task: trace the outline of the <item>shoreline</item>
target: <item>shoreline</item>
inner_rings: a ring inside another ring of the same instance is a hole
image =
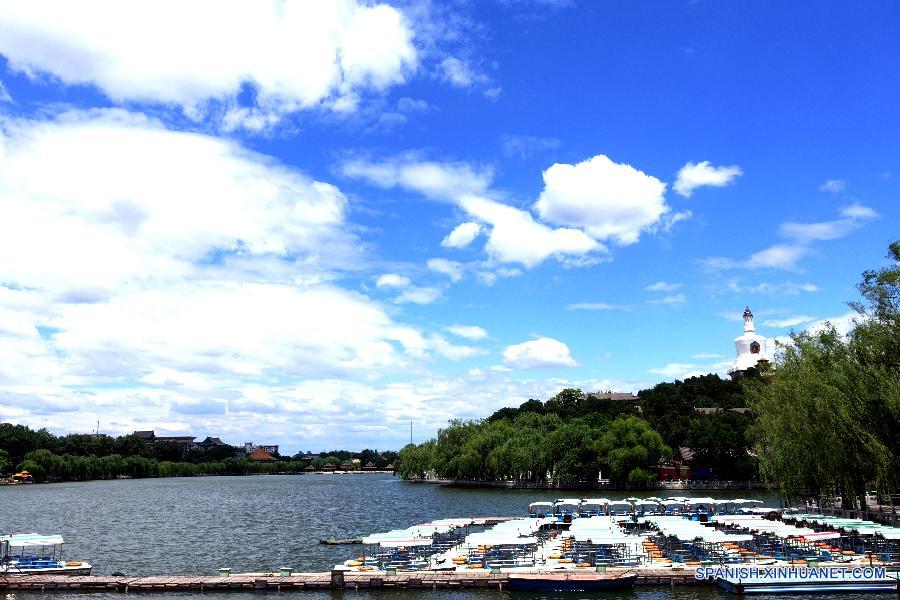
[[[692,490],[723,491],[731,490],[772,491],[764,483],[751,481],[719,481],[711,482],[695,481],[680,483],[666,483],[652,487],[621,487],[613,486],[607,483],[592,483],[588,482],[566,483],[506,481],[487,481],[432,479],[403,479],[405,482],[463,488],[518,489],[553,490],[597,490],[629,492],[634,491],[673,491]]]

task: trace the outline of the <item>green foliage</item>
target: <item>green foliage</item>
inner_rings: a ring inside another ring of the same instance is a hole
[[[656,461],[662,456],[669,456],[671,452],[657,433],[644,421],[633,415],[634,407],[627,403],[586,397],[578,390],[566,389],[545,404],[531,399],[517,409],[502,409],[484,421],[451,420],[438,434],[437,438],[420,445],[408,445],[401,450],[395,465],[397,474],[407,478],[421,478],[431,471],[441,478],[474,481],[510,480],[524,482],[596,482],[608,459],[602,452],[612,450],[597,443],[612,430],[614,436],[608,439],[610,444],[637,442],[626,457],[622,452],[612,454],[620,468],[622,481],[632,481],[642,486],[653,479]]]
[[[832,326],[813,334],[805,332],[792,335],[793,344],[784,348],[776,367],[775,376],[765,380],[745,381],[747,396],[758,419],[753,427],[761,471],[766,478],[778,484],[783,495],[790,500],[802,493],[839,493],[847,506],[860,506],[859,498],[870,481],[881,494],[897,492],[900,473],[900,309],[900,243],[896,242],[889,247],[889,257],[895,264],[877,271],[866,271],[859,286],[864,301],[851,304],[862,316],[848,336],[840,335]]]
[[[9,458],[9,454],[5,449],[0,449],[0,473],[6,473],[12,465]]]
[[[662,458],[672,458],[672,449],[663,442],[663,437],[645,421],[637,417],[619,417],[611,423],[604,434],[600,437],[597,447],[601,458],[610,468],[610,478],[613,482],[624,483],[631,483],[633,479],[643,477],[646,482],[646,466],[655,465]]]
[[[710,414],[699,414],[694,417],[687,434],[687,445],[695,451],[691,463],[693,468],[701,467],[710,469],[717,480],[751,480],[757,478],[756,461],[747,453],[752,446],[749,429],[752,422],[750,416],[729,410],[720,410]]]
[[[648,390],[639,391],[641,414],[663,437],[666,442],[673,447],[689,446],[688,435],[692,424],[697,415],[695,408],[730,408],[746,406],[741,386],[731,381],[721,379],[718,375],[710,374],[672,383],[661,383]]]

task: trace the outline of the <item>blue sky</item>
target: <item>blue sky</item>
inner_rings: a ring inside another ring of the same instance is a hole
[[[280,444],[288,451],[401,446],[411,419],[419,442],[452,417],[477,418],[532,397],[546,399],[565,386],[628,391],[696,373],[728,371],[744,305],[752,306],[759,332],[773,340],[829,320],[847,328],[860,271],[878,266],[898,230],[900,17],[893,3],[789,5],[783,3],[506,1],[499,2],[342,2],[63,3],[37,2],[0,8],[0,418],[62,432],[101,430],[116,434],[139,429]]]

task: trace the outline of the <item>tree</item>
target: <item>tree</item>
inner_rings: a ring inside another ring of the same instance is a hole
[[[633,486],[646,485],[654,476],[648,468],[655,466],[661,458],[672,458],[672,449],[663,442],[663,437],[645,421],[637,417],[630,416],[618,418],[611,423],[607,431],[602,435],[597,444],[597,448],[601,459],[610,466],[610,480],[621,484],[626,482]]]
[[[830,325],[819,331],[792,334],[792,343],[783,349],[773,378],[768,381],[747,379],[744,384],[757,421],[753,428],[762,473],[770,482],[777,482],[784,497],[789,501],[803,493],[839,493],[846,507],[863,505],[862,495],[868,482],[873,482],[881,494],[893,493],[898,488],[900,445],[900,241],[890,244],[888,256],[895,264],[879,270],[866,271],[858,288],[864,300],[851,303],[861,316],[848,335],[843,335]]]

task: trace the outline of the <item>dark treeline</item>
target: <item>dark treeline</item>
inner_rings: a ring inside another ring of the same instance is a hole
[[[238,475],[276,473],[300,473],[310,466],[319,471],[328,464],[338,469],[347,461],[358,459],[361,466],[371,462],[377,468],[383,468],[397,457],[397,453],[392,451],[380,452],[368,449],[361,452],[338,450],[317,455],[299,454],[292,457],[278,457],[275,463],[259,463],[237,455],[237,449],[228,445],[192,448],[169,442],[146,443],[137,436],[131,435],[117,437],[74,434],[55,436],[44,429],[34,430],[22,425],[0,424],[0,474],[14,470],[28,470],[36,481],[62,481],[104,479],[123,477],[141,478],[154,477],[181,477],[205,475]]]
[[[752,421],[749,415],[727,410],[746,406],[741,385],[714,375],[706,375],[672,383],[663,383],[639,393],[637,402],[596,397],[574,389],[566,389],[545,402],[532,399],[515,408],[504,408],[480,421],[452,420],[434,439],[419,445],[408,445],[401,452],[396,466],[398,474],[411,479],[432,471],[441,478],[476,481],[512,480],[526,482],[596,482],[600,475],[619,485],[643,486],[656,479],[656,465],[661,460],[671,459],[680,447],[693,449],[692,467],[701,475],[721,479],[755,479],[757,472],[756,460],[749,452],[748,429]],[[704,413],[697,408],[714,409]]]

